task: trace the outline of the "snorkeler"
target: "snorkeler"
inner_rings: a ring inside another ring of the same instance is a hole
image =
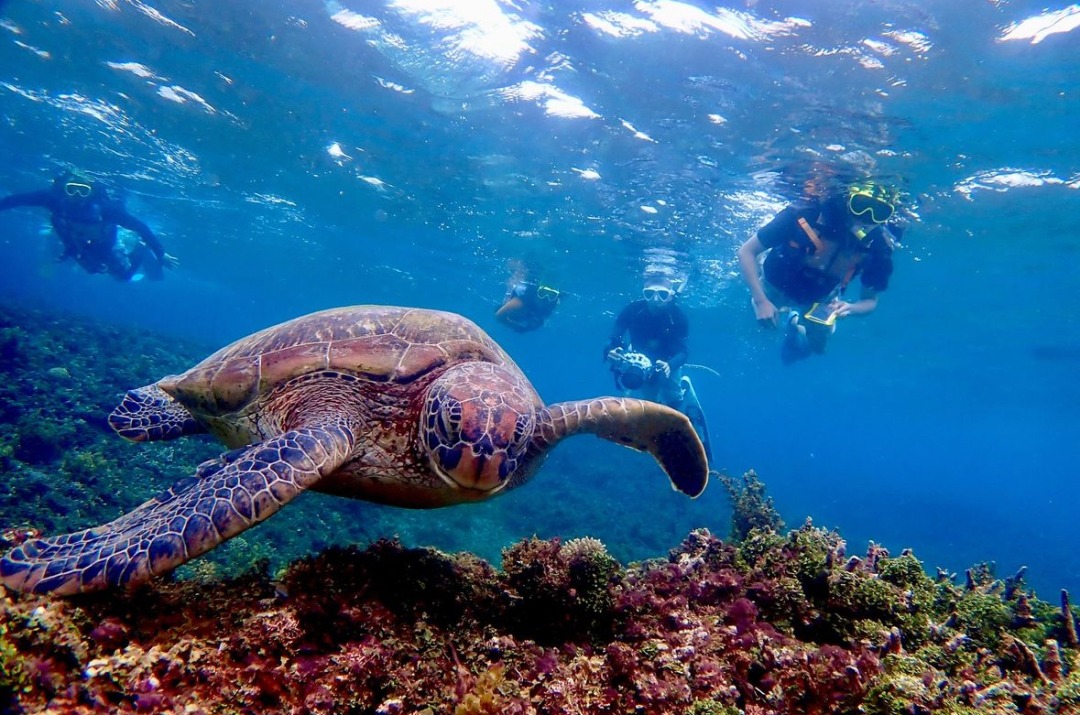
[[[604,350],[604,359],[612,371],[617,389],[624,394],[634,393],[646,399],[656,401],[683,412],[690,419],[703,443],[708,459],[712,458],[708,428],[703,411],[690,378],[681,372],[689,354],[686,342],[689,335],[689,324],[685,314],[676,302],[676,292],[670,280],[665,277],[647,276],[641,298],[629,303],[617,317],[610,339]]]
[[[782,323],[786,331],[780,357],[785,364],[824,352],[836,320],[852,315],[866,315],[877,307],[879,293],[886,291],[893,268],[892,254],[898,238],[887,224],[894,215],[899,192],[877,184],[867,183],[850,186],[846,191],[788,206],[741,246],[738,253],[742,275],[750,290],[756,318],[762,327],[773,328]],[[852,303],[844,299],[845,291],[857,275],[860,281],[860,297]],[[764,252],[765,257],[759,270],[759,258]]]
[[[80,173],[69,171],[57,177],[50,189],[11,195],[0,200],[0,211],[28,205],[45,208],[50,212],[51,224],[63,247],[60,260],[72,259],[90,274],[107,273],[122,281],[138,280],[145,275],[155,279],[163,277],[162,268],[176,268],[179,260],[165,252],[161,243],[145,223],[129,214],[121,201],[112,197],[100,183]],[[118,227],[129,229],[138,235],[139,243],[130,247],[118,238]]]
[[[503,304],[496,312],[496,318],[506,325],[519,332],[528,332],[542,327],[560,302],[560,292],[553,287],[529,281],[520,281],[513,284],[507,294]]]

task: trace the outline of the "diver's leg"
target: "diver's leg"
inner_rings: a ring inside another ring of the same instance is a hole
[[[139,243],[132,249],[128,255],[128,260],[131,265],[131,271],[132,275],[136,275],[141,274],[152,280],[162,280],[164,277],[164,271],[161,263],[151,249],[144,244]]]
[[[103,257],[106,272],[118,280],[124,282],[131,281],[138,270],[139,264],[127,251],[123,241],[117,239],[108,254]]]
[[[809,357],[812,351],[808,338],[807,327],[800,323],[800,314],[796,311],[792,311],[785,316],[784,337],[781,347],[781,359],[784,364],[789,364]]]
[[[112,262],[108,266],[107,272],[121,282],[131,282],[137,271],[137,264]]]
[[[808,357],[811,353],[807,340],[805,327],[800,324],[801,312],[796,302],[783,291],[762,278],[762,286],[767,298],[777,307],[778,315],[778,328],[784,333],[780,353],[781,361],[786,365]]]
[[[667,378],[657,379],[655,387],[655,394],[652,399],[673,408],[681,411],[681,406],[683,402],[685,393],[685,387],[682,381],[683,376],[680,370],[676,370]]]
[[[809,323],[806,327],[806,340],[810,352],[817,354],[822,354],[825,352],[829,338],[835,329],[835,325],[828,326],[816,323]]]

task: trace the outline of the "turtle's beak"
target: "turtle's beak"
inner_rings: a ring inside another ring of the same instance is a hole
[[[511,466],[505,454],[485,454],[483,450],[477,452],[467,446],[461,449],[461,454],[456,466],[443,478],[449,478],[452,486],[467,490],[474,490],[490,494],[497,492],[507,485]]]
[[[489,496],[503,489],[509,482],[519,460],[511,459],[506,449],[496,447],[486,435],[474,441],[460,441],[452,447],[441,445],[434,450],[433,466],[440,477],[450,486],[456,489],[479,492],[485,496]]]

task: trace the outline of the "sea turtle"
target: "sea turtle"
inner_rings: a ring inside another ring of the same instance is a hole
[[[672,409],[638,399],[605,397],[546,406],[511,358],[476,324],[454,313],[397,307],[359,306],[320,311],[263,330],[225,347],[182,374],[128,392],[108,419],[115,432],[132,441],[163,440],[209,431],[232,450],[199,466],[195,474],[110,523],[76,533],[28,540],[0,559],[0,582],[17,591],[63,595],[143,582],[202,554],[272,515],[305,489],[404,507],[431,508],[486,499],[525,483],[541,465],[549,449],[563,438],[586,432],[652,454],[678,490],[694,498],[704,490],[709,475],[704,450],[687,417]]]

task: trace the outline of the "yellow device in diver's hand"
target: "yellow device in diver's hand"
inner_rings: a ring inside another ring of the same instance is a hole
[[[810,309],[806,311],[803,317],[807,320],[813,322],[828,326],[832,326],[835,322],[836,318],[836,309],[834,306],[834,301],[830,300],[829,301],[816,303],[812,305]]]

